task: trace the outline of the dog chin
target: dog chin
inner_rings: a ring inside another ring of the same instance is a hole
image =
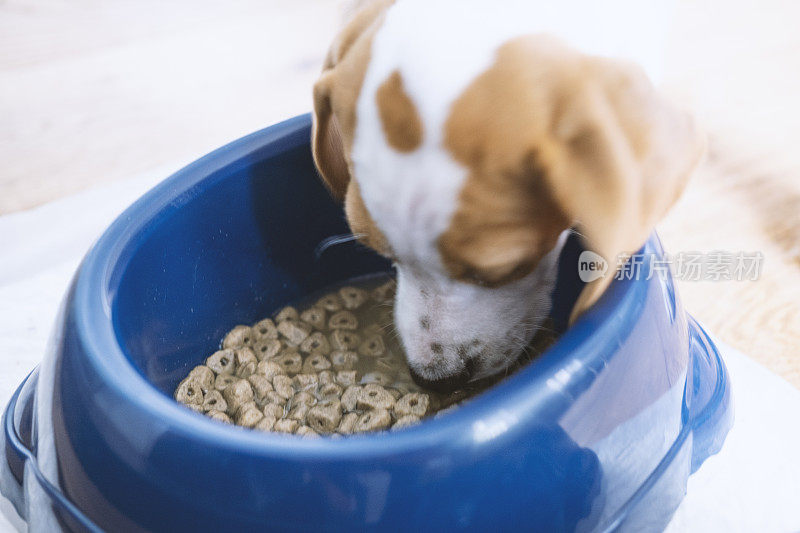
[[[509,335],[519,339],[519,342],[510,345],[502,344],[487,348],[484,356],[480,356],[474,359],[472,365],[473,373],[469,381],[477,381],[493,378],[507,373],[512,366],[523,356],[526,349],[540,328],[540,323],[532,326],[526,324]]]
[[[433,269],[417,269],[397,265],[397,290],[394,313],[396,327],[405,349],[409,366],[420,381],[454,384],[504,373],[513,364],[541,326],[551,307],[551,296],[555,285],[557,261],[564,240],[559,238],[559,243],[528,276],[503,286],[490,288],[448,279]]]
[[[496,336],[505,339],[513,338],[518,340],[511,344],[506,342],[483,344],[464,357],[451,354],[432,359],[428,353],[423,357],[414,357],[413,352],[408,356],[409,369],[414,380],[422,386],[441,391],[453,390],[469,383],[495,378],[500,375],[505,375],[524,353],[525,349],[539,330],[540,324],[530,324],[527,319],[522,321],[518,327]]]

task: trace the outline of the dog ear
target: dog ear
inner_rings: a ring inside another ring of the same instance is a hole
[[[324,181],[334,197],[339,200],[343,200],[350,180],[350,173],[345,155],[341,131],[336,117],[333,112],[331,100],[331,86],[334,81],[334,71],[327,71],[315,84],[313,92],[313,113],[312,136],[311,144],[314,161]]]
[[[343,201],[351,178],[347,152],[351,147],[355,126],[355,107],[369,60],[372,38],[386,10],[393,4],[394,0],[357,1],[347,22],[332,44],[325,59],[321,76],[315,84],[313,94],[312,150],[315,164],[334,197]]]
[[[554,198],[584,238],[586,247],[604,258],[610,267],[607,275],[587,284],[575,304],[570,319],[571,324],[599,298],[610,283],[620,254],[633,254],[642,246],[659,220],[679,197],[692,171],[704,153],[705,139],[689,115],[676,109],[660,96],[644,74],[636,67],[607,59],[585,58],[587,80],[580,89],[564,96],[554,123],[555,155],[548,163],[548,176]]]

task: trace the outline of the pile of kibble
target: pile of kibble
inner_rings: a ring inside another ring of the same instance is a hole
[[[195,367],[176,389],[175,400],[215,420],[258,430],[295,434],[310,437],[321,435],[341,435],[400,428],[415,424],[444,405],[436,396],[422,392],[412,381],[395,341],[383,333],[391,319],[391,305],[394,295],[394,281],[388,281],[368,290],[353,286],[346,286],[324,296],[302,311],[290,306],[279,311],[273,319],[267,318],[252,326],[238,325],[223,338],[221,349],[206,358],[205,364]]]

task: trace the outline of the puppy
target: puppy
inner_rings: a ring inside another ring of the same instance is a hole
[[[690,118],[661,99],[640,67],[608,56],[636,48],[636,44],[620,42],[618,15],[636,2],[617,2],[617,13],[604,5],[479,0],[377,0],[363,3],[332,45],[314,89],[313,155],[320,173],[333,195],[343,201],[349,225],[362,242],[393,261],[397,271],[395,321],[413,376],[426,386],[447,389],[501,372],[515,360],[549,313],[559,253],[568,229],[575,228],[585,240],[585,246],[615,265],[618,254],[638,251],[659,219],[679,195],[704,149],[703,139]],[[573,321],[599,298],[612,278],[608,275],[585,286],[572,312]]]

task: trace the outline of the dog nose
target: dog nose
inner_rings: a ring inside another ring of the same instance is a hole
[[[460,388],[468,383],[471,377],[472,373],[472,361],[467,361],[466,367],[458,373],[453,375],[431,380],[417,373],[413,368],[409,368],[410,373],[412,378],[416,384],[423,388],[442,393],[451,392]]]

